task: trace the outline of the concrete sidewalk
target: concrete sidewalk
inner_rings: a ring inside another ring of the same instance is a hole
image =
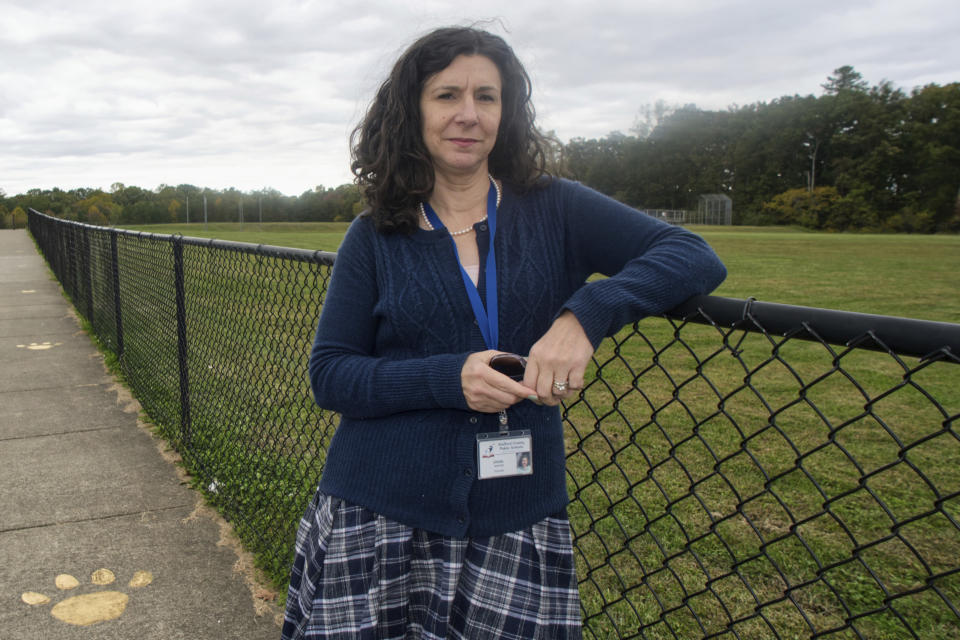
[[[269,597],[250,580],[249,559],[232,541],[228,526],[183,482],[165,447],[138,423],[138,406],[105,370],[100,354],[77,324],[70,307],[25,230],[0,230],[0,640],[65,639],[279,639],[277,610],[263,601]]]

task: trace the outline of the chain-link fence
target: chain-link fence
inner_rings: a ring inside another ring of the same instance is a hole
[[[570,507],[587,638],[957,638],[960,634],[960,326],[703,296],[664,316],[629,326],[600,346],[588,386],[565,406]],[[336,417],[314,406],[306,378],[306,362],[334,254],[122,231],[70,223],[31,212],[30,229],[58,278],[163,435],[175,445],[200,486],[225,515],[268,574],[281,586],[287,576],[297,524],[319,477]]]

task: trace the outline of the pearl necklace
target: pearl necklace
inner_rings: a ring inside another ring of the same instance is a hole
[[[487,220],[488,216],[485,214],[481,219],[468,227],[457,231],[449,232],[451,236],[458,236],[466,234],[474,230],[474,225]],[[488,174],[489,179],[496,191],[496,206],[499,207],[501,200],[502,193],[499,184],[493,179],[492,175]],[[422,218],[428,230],[434,230],[433,226],[430,222],[427,216],[422,201],[419,205],[419,210]]]

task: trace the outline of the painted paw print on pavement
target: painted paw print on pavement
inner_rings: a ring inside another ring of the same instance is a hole
[[[70,597],[54,605],[50,612],[52,616],[68,624],[79,626],[86,626],[118,618],[124,613],[129,597],[125,592],[112,591],[98,591]],[[107,569],[99,569],[91,575],[90,581],[93,585],[106,586],[115,582],[116,578],[113,572]],[[80,582],[70,574],[60,574],[55,579],[55,586],[62,591],[68,591],[80,587]],[[153,575],[148,571],[137,571],[127,586],[134,589],[145,587],[153,582]],[[22,601],[31,606],[47,605],[52,599],[41,593],[33,592],[24,592],[21,597]]]
[[[19,344],[18,343],[17,348],[25,348],[29,350],[46,350],[64,344],[61,342],[54,343],[48,342],[39,343]]]

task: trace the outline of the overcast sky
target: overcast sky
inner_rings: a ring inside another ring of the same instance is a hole
[[[347,138],[398,53],[414,39],[435,26],[481,22],[511,43],[532,77],[539,124],[565,142],[574,137],[601,137],[615,130],[628,132],[643,105],[692,103],[704,109],[720,109],[796,94],[821,94],[821,85],[835,68],[851,64],[871,86],[885,79],[906,91],[918,86],[960,81],[960,3],[955,0],[740,0],[519,0],[461,3],[446,1],[144,0],[4,0],[0,6],[0,188],[10,196],[34,188],[110,187],[115,181],[152,189],[163,183],[252,190],[269,187],[294,196],[318,185],[335,186],[350,181]]]

